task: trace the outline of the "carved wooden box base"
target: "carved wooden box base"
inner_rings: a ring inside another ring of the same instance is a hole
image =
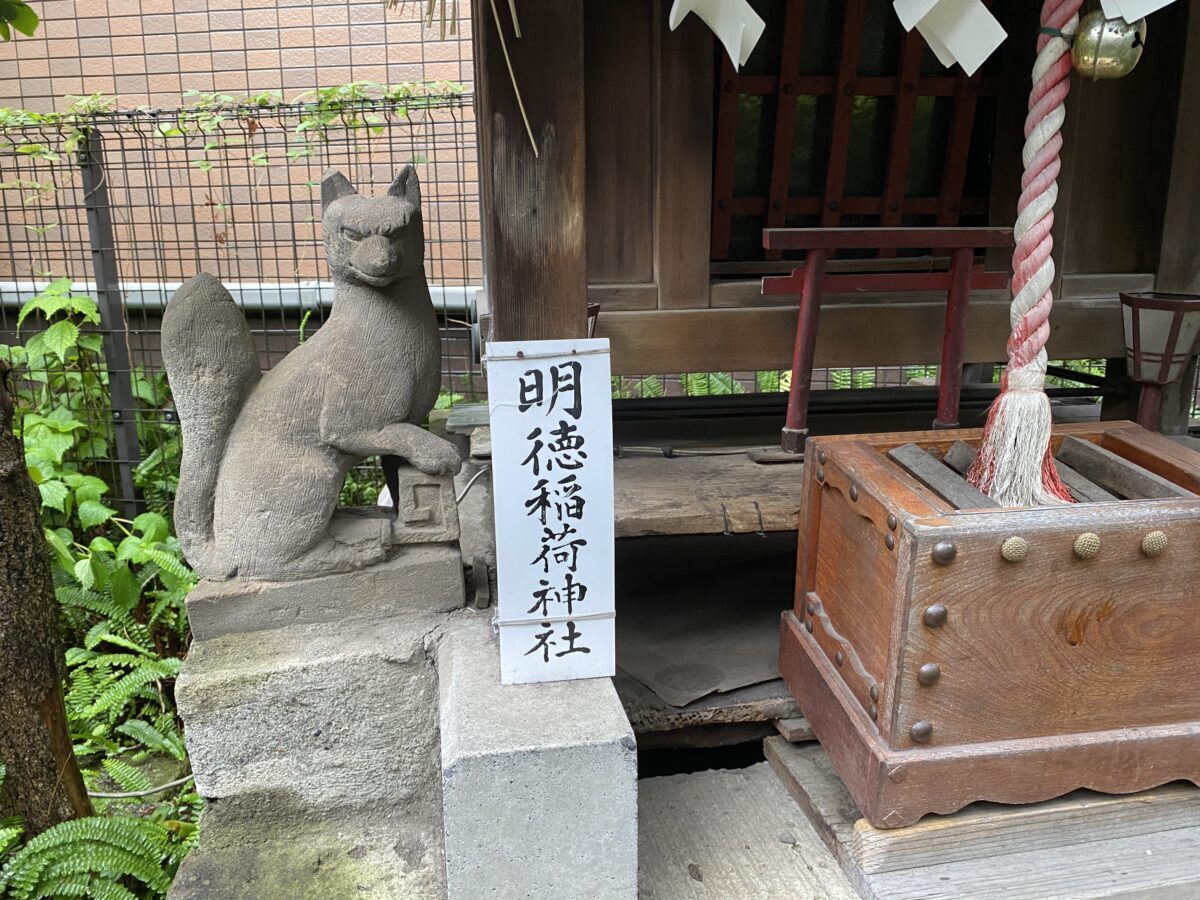
[[[952,466],[963,468],[979,438],[978,430],[815,438],[807,444],[795,607],[782,618],[780,670],[863,814],[878,828],[908,825],[927,813],[950,813],[976,800],[1026,804],[1085,787],[1114,794],[1141,790],[1177,779],[1200,779],[1200,454],[1128,423],[1056,427],[1053,446],[1074,494],[1099,500],[1039,509],[978,508]]]

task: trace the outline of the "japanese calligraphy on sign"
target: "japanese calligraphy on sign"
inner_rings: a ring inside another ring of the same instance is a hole
[[[502,682],[508,684],[614,675],[613,464],[609,350],[607,338],[555,341],[489,343],[487,357],[497,553]]]

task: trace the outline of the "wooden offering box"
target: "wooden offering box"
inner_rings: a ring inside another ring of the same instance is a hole
[[[960,477],[974,456],[979,430],[813,438],[806,449],[795,606],[781,624],[781,673],[862,812],[877,827],[907,826],[929,812],[950,813],[977,799],[1017,804],[1043,800],[1083,787],[1113,794],[1138,791],[1178,779],[1200,779],[1200,453],[1124,421],[1055,427],[1052,446],[1064,479],[1082,503],[1051,507],[1002,510]]]

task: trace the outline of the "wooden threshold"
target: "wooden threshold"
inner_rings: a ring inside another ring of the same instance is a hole
[[[978,802],[950,816],[931,816],[907,828],[880,830],[864,821],[824,750],[817,744],[792,744],[781,738],[769,738],[764,745],[766,757],[862,897],[889,900],[971,897],[975,900],[1031,900],[1044,897],[1105,898],[1195,897],[1200,891],[1200,870],[1194,861],[1200,838],[1200,788],[1177,782],[1134,794],[1108,795],[1082,790],[1042,803],[1014,806]]]

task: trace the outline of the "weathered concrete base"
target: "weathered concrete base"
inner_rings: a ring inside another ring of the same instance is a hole
[[[219,821],[218,812],[223,804],[219,800],[202,818],[202,846],[183,861],[170,893],[171,900],[339,900],[353,898],[378,900],[438,898],[444,896],[439,834],[407,833],[404,823],[386,820],[297,825],[294,830],[280,826],[232,829]],[[223,845],[215,845],[215,836],[223,837]]]
[[[474,900],[478,898],[537,898],[602,900],[637,897],[637,781],[636,746],[631,728],[610,679],[504,686],[499,683],[498,644],[490,629],[490,616],[462,614],[448,624],[437,652],[441,699],[443,821],[445,838],[447,890],[450,900]]]
[[[201,825],[201,847],[184,862],[171,898],[443,897],[437,674],[432,650],[450,609],[463,604],[461,559],[455,545],[407,546],[399,557],[372,569],[298,582],[203,584],[188,598],[195,639],[175,688],[198,790],[210,803]]]
[[[229,581],[221,582],[203,581],[188,594],[186,604],[194,641],[201,641],[227,634],[239,634],[298,625],[359,620],[375,622],[420,611],[449,611],[463,606],[463,580],[462,557],[456,544],[432,544],[405,546],[395,558],[361,570],[296,581]]]

